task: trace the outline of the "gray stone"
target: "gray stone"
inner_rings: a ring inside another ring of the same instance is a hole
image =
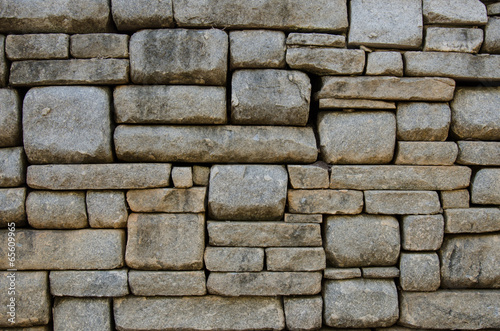
[[[7,227],[9,223],[15,223],[17,227],[27,225],[27,221],[25,209],[26,188],[14,188],[0,189],[0,227]]]
[[[452,165],[454,164],[458,154],[458,148],[456,142],[410,142],[398,141],[396,152],[395,164],[406,165]]]
[[[305,126],[308,120],[311,89],[310,79],[305,73],[296,71],[269,69],[263,70],[241,70],[234,72],[232,79],[231,112],[231,121],[233,124],[268,125],[286,125]]]
[[[321,33],[289,33],[286,40],[286,44],[288,47],[301,46],[324,47],[333,47],[344,48],[346,45],[346,37],[342,35],[337,35]]]
[[[500,291],[464,290],[441,290],[434,292],[401,292],[400,303],[400,324],[413,328],[449,329],[472,330],[495,328],[500,328],[500,322],[498,318],[497,310],[500,309]]]
[[[130,126],[120,125],[115,129],[114,138],[116,152],[119,159],[128,162],[186,162],[209,163],[311,163],[316,161],[317,157],[316,139],[312,128],[268,126]]]
[[[358,215],[356,216],[329,216],[324,223],[325,250],[328,262],[337,267],[390,266],[396,264],[399,255],[400,247],[399,223],[394,217],[388,216]]]
[[[205,271],[139,271],[131,270],[129,273],[129,281],[131,292],[137,296],[187,296],[206,295],[206,286]]]
[[[334,189],[383,190],[451,190],[465,188],[469,186],[471,174],[471,169],[463,166],[400,166],[396,165],[382,166],[372,166],[355,165],[351,166],[332,166],[330,183],[330,187]]]
[[[362,276],[361,269],[359,268],[326,268],[324,271],[324,278],[327,279],[339,280],[346,279],[359,278]]]
[[[487,6],[487,14],[491,16],[492,15],[500,15],[500,3],[492,3],[488,5]]]
[[[51,294],[55,296],[88,297],[115,297],[124,296],[129,294],[128,283],[128,269],[122,269],[118,270],[92,271],[50,271],[50,286]]]
[[[318,164],[304,165],[287,165],[287,168],[291,186],[295,189],[306,189],[329,188],[329,179],[328,168],[326,164],[316,163]]]
[[[172,0],[137,0],[133,1],[123,0],[112,0],[111,5],[113,20],[119,30],[135,31],[146,28],[160,28],[173,27],[174,25],[173,10]]]
[[[31,191],[26,200],[26,210],[28,221],[31,227],[38,229],[78,229],[88,227],[87,214],[86,209],[85,196],[85,192],[63,192],[41,191]]]
[[[5,49],[5,37],[4,35],[0,35],[0,87],[4,87],[8,84],[9,70],[8,63],[6,58]]]
[[[497,81],[500,80],[500,56],[484,54],[478,55],[466,53],[450,52],[407,52],[404,54],[405,60],[405,76],[424,76],[447,77],[460,80],[480,81],[487,80]]]
[[[453,209],[445,210],[444,214],[445,220],[445,233],[472,233],[493,232],[500,231],[500,208],[465,208],[463,209]]]
[[[293,213],[312,214],[360,214],[363,208],[363,193],[359,191],[343,190],[288,190],[288,210]]]
[[[72,57],[77,58],[128,58],[129,54],[128,50],[129,36],[124,34],[118,34],[102,33],[100,34],[77,34],[71,36],[70,46],[70,50]]]
[[[457,0],[452,2],[445,0],[423,0],[423,14],[425,23],[436,24],[444,24],[483,25],[487,23],[487,14],[485,5],[480,0]]]
[[[408,103],[399,103],[396,114],[397,122],[397,139],[409,141],[444,141],[447,139],[451,121],[451,111],[449,105],[445,103],[440,103],[410,102]]]
[[[397,52],[373,52],[368,54],[366,71],[366,75],[389,76],[403,76],[403,61],[401,53]]]
[[[262,271],[264,264],[264,250],[260,248],[232,247],[212,247],[210,246],[205,248],[204,261],[205,259],[206,268],[211,271],[230,272],[257,271]]]
[[[27,34],[23,35],[8,35],[5,40],[5,52],[8,59],[12,61],[17,60],[48,59],[67,59],[69,56],[69,36],[66,34]]]
[[[115,118],[117,123],[131,123],[168,124],[225,124],[227,121],[226,106],[226,87],[204,86],[189,86],[185,85],[171,86],[147,86],[127,85],[116,87],[113,94]]]
[[[129,81],[129,60],[123,59],[70,59],[66,60],[38,60],[16,61],[11,64],[10,84],[13,86],[33,86],[56,85],[108,85],[127,84]]]
[[[348,99],[328,98],[323,99],[319,99],[319,109],[355,109],[378,109],[376,110],[385,109],[396,109],[396,104],[393,102],[389,102],[377,100],[357,99]]]
[[[131,81],[137,84],[168,84],[225,85],[227,72],[228,44],[228,35],[223,31],[214,29],[204,30],[170,29],[162,29],[158,30],[142,30],[133,34],[130,40],[130,51]],[[168,55],[165,61],[166,53]]]
[[[197,165],[193,166],[193,181],[194,185],[203,186],[208,186],[209,182],[210,174],[210,167],[202,166],[195,166]]]
[[[16,242],[20,244],[16,246],[16,256],[15,267],[19,270],[68,270],[75,269],[79,270],[90,269],[96,270],[121,268],[124,264],[123,255],[125,248],[125,239],[126,235],[123,230],[92,230],[88,229],[78,230],[42,230],[16,229]],[[8,230],[0,230],[0,238],[3,242],[7,242]],[[6,258],[0,261],[0,269],[10,268]],[[0,249],[1,256],[7,256],[7,245],[2,245]]]
[[[173,0],[175,11],[175,19],[177,24],[182,27],[214,27],[235,29],[258,28],[326,32],[345,31],[348,26],[347,7],[345,0],[320,0],[312,2],[306,2],[298,0],[265,0],[257,5],[248,1],[218,0]]]
[[[87,191],[86,196],[86,201],[89,225],[93,228],[126,228],[128,215],[127,206],[125,199],[125,195],[123,191]]]
[[[325,282],[323,291],[324,305],[324,321],[326,325],[337,328],[342,327],[350,328],[371,327],[383,327],[393,325],[398,319],[399,314],[398,307],[398,295],[396,287],[393,280],[377,279],[353,279],[349,280],[330,280]]]
[[[382,1],[372,0],[352,0],[350,8],[350,17],[349,46],[356,46],[362,45],[380,48],[400,48],[411,49],[418,48],[422,42],[422,31],[423,27],[422,16],[422,4],[420,0],[386,0]]]
[[[443,209],[458,208],[469,208],[470,195],[468,189],[463,189],[461,190],[441,191],[440,194],[441,202]]]
[[[278,220],[282,219],[285,207],[288,179],[287,172],[283,166],[275,165],[214,165],[211,170],[210,182],[208,200],[208,209],[210,217],[221,220]]]
[[[26,158],[24,152],[23,147],[13,147],[9,148],[0,148],[0,187],[13,187],[20,186],[24,184],[26,180]]]
[[[24,271],[2,271],[0,274],[0,289],[2,293],[0,300],[0,327],[26,327],[38,325],[48,324],[51,318],[51,300],[48,283],[48,272],[44,271],[38,272]],[[13,318],[15,322],[11,323],[10,318]],[[8,240],[4,240],[5,246]],[[14,298],[14,305],[11,298]],[[6,251],[3,256],[7,256]],[[13,330],[11,329],[2,329],[5,330]],[[16,293],[8,293],[12,291]],[[5,269],[9,267],[4,266]]]
[[[370,214],[396,214],[400,215],[409,214],[435,214],[441,211],[440,199],[436,191],[401,191],[375,190],[373,191],[364,191],[365,201],[365,211]]]
[[[217,246],[233,246],[256,247],[303,247],[322,246],[321,229],[319,224],[302,223],[266,222],[208,222],[207,226],[210,245]]]
[[[122,189],[136,189],[162,187],[169,186],[170,179],[171,164],[159,163],[149,163],[147,164],[99,164],[93,165],[89,164],[85,165],[48,165],[32,166],[28,167],[27,178],[28,185],[32,188],[38,189],[61,190],[99,190]]]
[[[10,327],[3,330],[12,331],[52,331],[52,328],[47,325],[43,325],[45,326],[38,326],[28,327],[10,328]]]
[[[462,52],[467,53],[478,53],[483,42],[483,30],[478,28],[455,28],[433,27],[428,27],[426,30],[426,37],[423,50],[426,51]]]
[[[309,297],[295,297],[291,298],[285,297],[283,300],[287,330],[316,330],[320,328],[322,324],[322,317],[323,301],[321,296],[313,296]]]
[[[482,141],[459,141],[457,142],[459,150],[457,159],[455,163],[466,165],[475,165],[496,166],[500,165],[500,142],[494,142],[490,141],[486,142]]]
[[[168,297],[164,298],[132,297],[119,298],[114,300],[114,314],[117,330],[128,331],[144,329],[155,330],[168,329],[175,330],[182,329],[201,330],[206,329],[243,330],[282,330],[285,326],[285,318],[281,299],[277,297],[238,297],[204,296],[200,297],[186,297],[178,298]]]
[[[173,183],[176,188],[185,189],[191,188],[193,185],[193,179],[192,168],[190,167],[174,167],[171,172],[172,178]]]
[[[53,310],[54,320],[53,330],[56,331],[72,330],[79,331],[91,330],[100,331],[111,331],[112,329],[111,303],[110,299],[102,298],[56,298],[54,304]]]
[[[322,221],[323,215],[319,214],[297,214],[285,213],[284,217],[284,221],[288,223],[322,223]]]
[[[266,248],[266,262],[267,270],[272,271],[314,271],[326,269],[326,259],[324,249],[319,247],[302,247],[300,248]]]
[[[21,145],[22,138],[21,119],[21,101],[17,91],[13,89],[0,89],[0,147],[12,147]],[[0,75],[0,79],[1,81],[1,73]],[[2,85],[0,81],[0,87]]]
[[[316,98],[368,99],[381,100],[410,101],[449,101],[453,99],[455,84],[453,80],[446,78],[435,78],[427,77],[423,78],[399,77],[334,77],[329,76],[321,78],[321,90],[316,94]]]
[[[435,253],[402,253],[400,260],[400,284],[403,291],[423,291],[427,292],[432,291],[436,291],[440,285],[440,263],[438,255]]]
[[[30,89],[24,98],[23,111],[23,134],[25,150],[29,161],[33,164],[60,163],[104,163],[113,161],[113,156],[111,142],[111,97],[109,89],[98,87],[74,86],[65,86],[61,87],[43,87]]]
[[[211,272],[207,281],[207,287],[208,293],[225,296],[258,296],[299,295],[311,295],[318,294],[321,290],[322,272],[265,272],[220,273],[218,272]]]
[[[203,256],[205,244],[205,220],[203,214],[158,214],[131,214],[128,219],[128,239],[125,259],[128,266],[135,269],[150,270],[200,270],[203,266]]]
[[[232,31],[229,33],[230,49],[230,69],[247,68],[285,68],[285,53],[286,49],[285,42],[285,33],[281,31],[259,30],[245,30],[241,31]]]
[[[296,47],[292,48],[288,48],[286,54],[286,62],[291,68],[308,72],[317,75],[359,75],[363,73],[365,62],[365,53],[363,50],[343,49],[328,47],[315,48],[313,47]]]
[[[93,0],[83,3],[70,0],[48,0],[41,2],[34,1],[2,0],[0,3],[2,10],[2,14],[0,20],[0,32],[11,33],[51,33],[55,32],[68,33],[81,33],[104,32],[110,28],[111,21],[109,0]]]
[[[500,168],[493,168],[489,169],[482,169],[477,172],[474,177],[471,184],[471,202],[477,204],[493,204],[500,205]]]
[[[500,288],[500,251],[498,248],[500,244],[500,234],[486,234],[484,235],[463,235],[452,237],[446,237],[440,250],[442,287],[447,288]]]
[[[398,278],[400,274],[399,269],[395,267],[366,267],[362,268],[363,277],[369,279],[375,279],[394,278]]]
[[[402,249],[410,251],[423,251],[438,250],[441,246],[444,234],[444,220],[442,215],[410,215],[402,217]]]

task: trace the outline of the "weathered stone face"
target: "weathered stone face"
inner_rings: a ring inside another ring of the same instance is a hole
[[[0,35],[0,87],[4,87],[6,86],[9,79],[9,72],[5,51],[5,37],[4,35]]]
[[[174,167],[171,174],[173,183],[176,188],[184,189],[191,188],[193,185],[193,179],[192,168],[190,167]]]
[[[288,190],[288,210],[293,213],[310,214],[357,214],[361,213],[363,206],[363,193],[359,191],[348,190]]]
[[[0,89],[0,147],[13,147],[21,144],[22,137],[21,132],[21,102],[17,91],[13,89]]]
[[[313,48],[309,47],[294,47],[287,49],[286,56],[286,63],[293,69],[300,70],[317,75],[360,75],[363,71],[365,63],[365,52],[362,50],[343,49],[328,47]]]
[[[444,215],[446,223],[445,228],[445,233],[472,233],[493,232],[500,231],[500,208],[465,208],[463,209],[449,209],[444,211]]]
[[[83,325],[93,330],[111,330],[112,321],[111,314],[111,300],[103,298],[68,298],[56,298],[54,304],[54,325],[53,329],[57,331],[70,330],[74,330],[82,327]]]
[[[447,139],[451,118],[451,110],[447,103],[420,103],[399,103],[397,110],[397,136],[398,140],[413,141],[443,141]]]
[[[342,35],[337,35],[322,33],[289,33],[286,42],[287,47],[302,46],[307,46],[330,47],[336,47],[341,48],[345,47],[345,42],[346,38]]]
[[[194,187],[187,189],[167,188],[163,189],[131,190],[127,192],[127,201],[132,211],[137,212],[156,212],[179,213],[200,213],[205,211],[205,206],[206,188],[202,187]]]
[[[478,53],[483,41],[483,30],[476,28],[454,28],[432,27],[428,27],[426,30],[426,39],[423,51],[438,51],[453,52]]]
[[[496,17],[491,17],[488,19],[488,23],[485,28],[485,34],[483,47],[483,51],[489,53],[500,54],[500,18]]]
[[[232,247],[214,247],[210,246],[205,249],[204,259],[207,269],[211,271],[227,272],[262,271],[264,264],[264,250],[260,248]]]
[[[454,164],[458,154],[458,148],[456,142],[398,142],[397,144],[395,164],[420,165],[452,165]]]
[[[57,296],[88,297],[115,297],[129,295],[128,282],[128,272],[125,268],[118,270],[92,271],[50,271],[50,284],[51,294]]]
[[[410,214],[435,214],[440,212],[441,208],[439,198],[437,192],[433,191],[393,191],[389,190],[373,191],[364,191],[365,201],[365,211],[370,214],[395,214],[399,215]]]
[[[346,279],[359,278],[363,275],[360,268],[326,268],[324,271],[324,278],[327,279],[339,280]]]
[[[460,190],[442,191],[440,193],[441,202],[443,209],[460,208],[469,208],[470,195],[469,190],[465,189]]]
[[[440,285],[440,264],[438,255],[435,253],[402,253],[399,266],[400,270],[400,285],[404,291],[434,291],[438,289]]]
[[[69,56],[69,36],[66,34],[28,34],[26,35],[10,35],[6,37],[5,44],[5,51],[7,56],[11,61],[20,60],[43,59],[67,59]]]
[[[25,208],[26,188],[9,188],[7,189],[0,189],[0,227],[7,227],[8,223],[16,223],[16,226],[25,226],[27,223]]]
[[[129,56],[128,48],[129,40],[129,36],[124,34],[108,34],[103,33],[99,34],[77,34],[71,36],[70,47],[71,56],[77,58],[128,58]]]
[[[441,246],[444,234],[444,220],[442,215],[410,215],[402,217],[402,248],[411,251],[419,251],[438,250]]]
[[[500,165],[500,142],[495,142],[489,141],[485,142],[481,141],[459,141],[457,142],[459,150],[458,155],[456,162],[457,164],[470,165],[484,165],[488,166],[495,165]]]
[[[319,329],[322,324],[322,317],[323,301],[321,296],[312,296],[310,297],[304,297],[284,298],[284,308],[286,320],[286,325],[288,330],[310,330]]]
[[[24,184],[26,179],[26,159],[24,151],[22,147],[14,147],[10,148],[0,148],[0,187],[13,187],[20,186]]]
[[[396,267],[363,267],[362,270],[363,278],[370,279],[382,279],[386,278],[389,279],[398,278],[400,275],[399,269]]]
[[[477,204],[500,204],[500,168],[490,168],[488,169],[482,169],[477,172],[474,177],[471,184],[471,202]]]
[[[266,262],[267,270],[272,271],[316,271],[325,269],[326,265],[325,253],[323,248],[317,247],[313,248],[266,248]]]
[[[128,215],[127,207],[125,199],[125,195],[123,191],[87,191],[86,196],[88,219],[90,227],[95,228],[126,228]]]
[[[111,0],[111,7],[113,20],[119,30],[138,30],[146,28],[163,28],[174,26],[172,0],[166,0],[159,1],[151,0],[138,0],[134,1],[120,0]]]
[[[482,25],[486,24],[487,18],[486,8],[484,4],[476,0],[461,0],[450,2],[443,0],[423,0],[423,9],[424,21],[427,23],[446,24]]]
[[[368,54],[367,64],[366,71],[366,75],[391,76],[403,76],[403,64],[402,55],[398,52],[374,52]]]
[[[206,294],[205,275],[205,271],[141,271],[131,270],[129,273],[129,281],[131,292],[137,296],[189,296],[204,295]]]
[[[286,49],[285,42],[285,33],[281,31],[261,30],[245,30],[241,31],[232,31],[229,33],[230,49],[230,69],[249,68],[285,68],[285,53]]]
[[[295,189],[308,189],[329,188],[329,178],[328,169],[326,165],[322,164],[314,164],[310,165],[287,165],[287,168],[291,186]]]

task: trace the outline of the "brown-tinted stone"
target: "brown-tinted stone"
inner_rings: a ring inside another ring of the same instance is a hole
[[[288,210],[293,213],[314,214],[357,214],[361,213],[363,206],[363,193],[359,191],[347,190],[288,190]]]
[[[141,271],[131,270],[129,273],[129,281],[131,292],[137,296],[191,296],[204,295],[206,294],[205,275],[205,271]]]
[[[188,189],[166,188],[161,189],[131,190],[127,192],[127,201],[131,210],[135,212],[156,212],[179,213],[200,213],[205,211],[205,205],[206,187],[194,187]]]

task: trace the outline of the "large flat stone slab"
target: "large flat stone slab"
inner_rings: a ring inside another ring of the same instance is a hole
[[[131,270],[129,273],[129,284],[132,293],[137,296],[189,296],[206,295],[206,282],[205,271],[145,271]]]
[[[435,214],[441,211],[440,199],[436,191],[412,191],[390,190],[370,190],[364,192],[365,200],[365,212],[371,214],[396,214],[400,215],[417,214]]]
[[[359,75],[363,73],[365,62],[365,53],[363,50],[343,49],[328,47],[293,47],[287,49],[286,56],[286,63],[293,69],[304,71],[317,75]]]
[[[361,213],[363,206],[363,193],[359,191],[335,190],[288,190],[288,209],[290,213],[307,214],[356,214]]]
[[[118,270],[86,271],[50,271],[50,284],[51,294],[55,296],[90,297],[115,297],[129,295],[128,282],[128,269],[120,269]]]
[[[131,190],[127,192],[127,201],[130,208],[133,212],[156,212],[179,213],[201,213],[205,211],[205,207],[206,187],[193,187],[188,189],[167,188],[159,189]]]
[[[500,142],[487,141],[458,141],[458,156],[456,162],[457,164],[470,165],[500,166]]]

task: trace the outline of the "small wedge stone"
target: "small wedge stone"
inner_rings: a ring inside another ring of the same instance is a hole
[[[324,278],[327,279],[339,280],[346,279],[359,278],[363,275],[360,268],[326,268],[324,271]]]
[[[460,190],[442,191],[440,193],[441,202],[443,209],[458,208],[469,208],[470,195],[469,190],[465,189]]]
[[[394,267],[363,267],[362,270],[363,277],[368,279],[372,278],[373,279],[396,278],[399,277],[400,273],[398,268]]]

